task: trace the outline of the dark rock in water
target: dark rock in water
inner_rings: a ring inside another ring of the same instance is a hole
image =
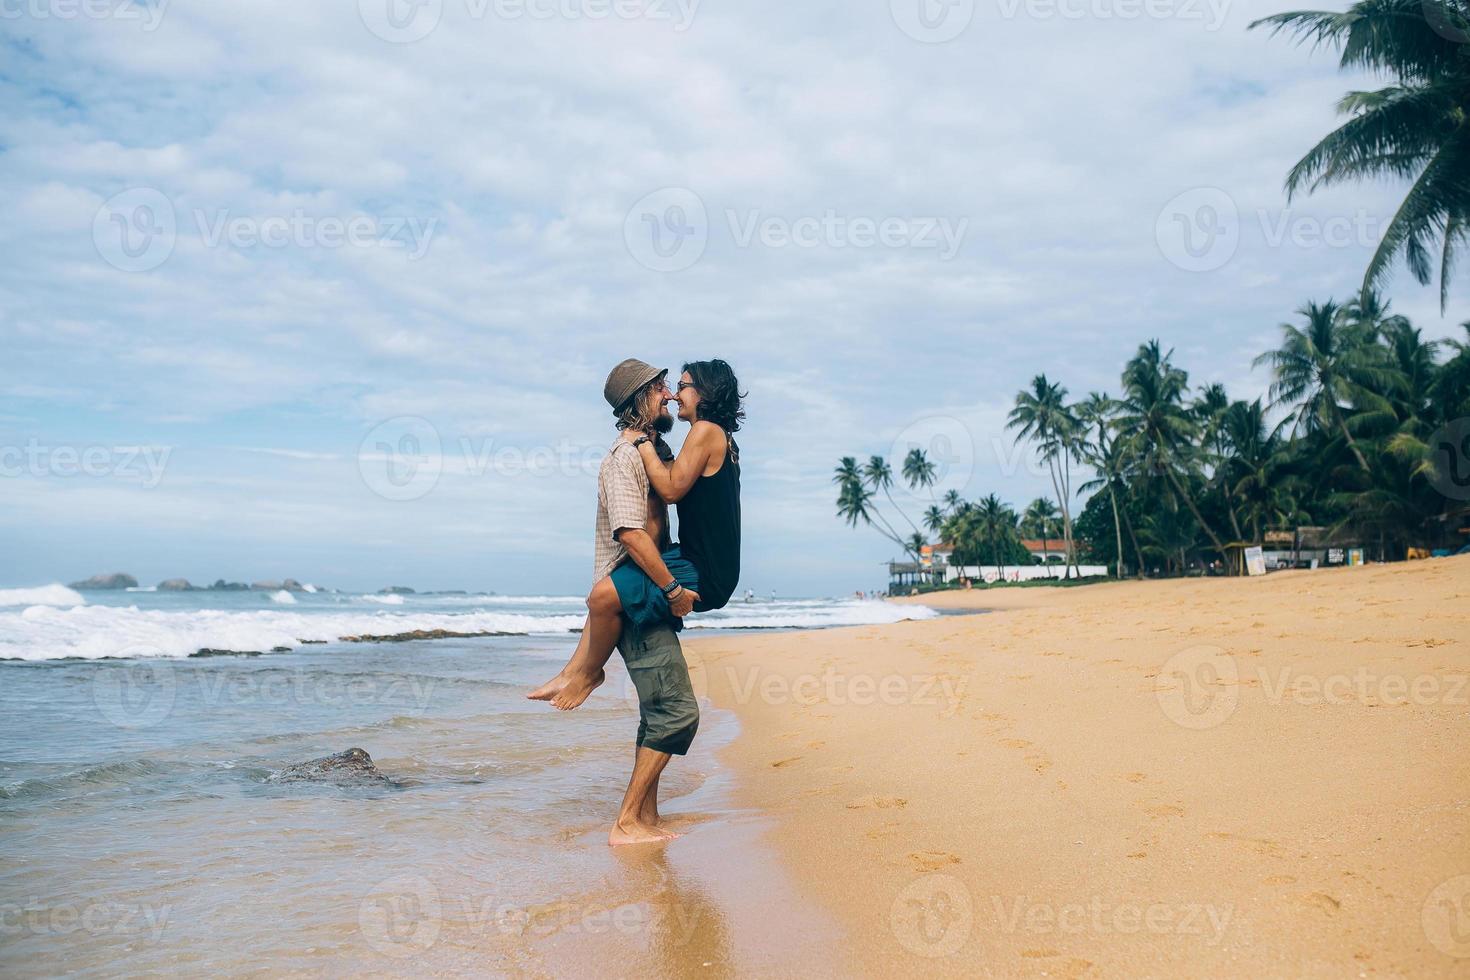
[[[262,651],[241,651],[212,648],[201,648],[188,656],[192,658],[198,658],[232,656],[255,657],[263,655]]]
[[[269,776],[270,782],[298,782],[303,781],[324,782],[341,785],[384,785],[392,783],[391,779],[377,769],[370,756],[364,749],[354,747],[340,753],[289,766]]]
[[[198,588],[194,586],[186,579],[182,578],[175,578],[161,581],[157,587],[157,591],[194,591]]]
[[[414,588],[402,586],[389,586],[379,590],[379,594],[412,595],[417,593]]]
[[[118,590],[138,587],[138,582],[133,576],[123,573],[113,573],[95,575],[84,581],[71,583],[70,588],[81,590]]]
[[[258,581],[251,584],[249,588],[256,591],[270,591],[274,592],[283,590],[291,592],[302,592],[306,591],[304,587],[299,581],[292,578],[287,578],[282,581],[268,580]]]
[[[350,635],[339,638],[345,642],[403,642],[417,640],[457,638],[472,638],[498,636],[525,635],[503,631],[479,631],[461,632],[438,628],[430,630],[416,630],[392,634],[374,634]]]
[[[243,583],[235,582],[227,582],[222,579],[218,579],[213,585],[209,586],[209,590],[232,591],[245,591],[251,587]]]

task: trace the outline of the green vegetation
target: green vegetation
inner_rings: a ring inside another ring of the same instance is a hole
[[[1069,405],[1065,388],[1040,375],[1017,394],[1009,425],[1035,446],[1057,488],[1068,490],[1073,462],[1096,474],[1076,489],[1090,496],[1073,526],[1066,507],[1044,498],[1031,502],[1022,518],[993,492],[971,503],[950,490],[922,516],[927,532],[954,545],[953,563],[1014,566],[1033,562],[1020,537],[1059,538],[1070,567],[1084,556],[1139,575],[1152,570],[1171,575],[1218,560],[1231,569],[1238,547],[1260,543],[1270,527],[1321,526],[1363,544],[1379,559],[1403,558],[1407,549],[1457,545],[1455,516],[1464,514],[1464,503],[1443,493],[1460,447],[1449,442],[1453,425],[1470,418],[1470,341],[1424,341],[1420,331],[1372,292],[1352,303],[1306,303],[1294,322],[1282,323],[1279,346],[1260,355],[1254,363],[1271,371],[1271,402],[1232,400],[1221,385],[1192,390],[1188,374],[1156,340],[1141,345],[1122,371],[1120,398],[1097,392]],[[904,534],[872,505],[879,489],[893,508],[890,471],[878,456],[861,468],[848,456],[837,469],[839,512],[853,524],[871,523],[917,559],[924,535]]]

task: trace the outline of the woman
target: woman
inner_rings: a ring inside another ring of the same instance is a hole
[[[690,431],[677,457],[670,463],[663,462],[656,451],[653,432],[624,428],[622,438],[639,450],[652,490],[663,502],[677,504],[681,540],[660,555],[674,580],[661,588],[635,563],[627,560],[594,587],[587,601],[589,616],[583,640],[558,676],[529,695],[566,711],[579,706],[604,679],[603,668],[620,638],[625,621],[634,630],[666,622],[681,630],[683,621],[670,607],[671,599],[683,607],[681,592],[686,591],[694,598],[692,609],[700,612],[724,607],[738,584],[741,536],[739,451],[732,437],[745,416],[737,379],[727,362],[718,359],[686,363],[673,398],[678,402],[678,418],[690,423]]]

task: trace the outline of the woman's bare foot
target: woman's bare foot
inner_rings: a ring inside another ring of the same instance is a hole
[[[550,698],[552,704],[560,710],[571,710],[581,705],[595,688],[601,685],[605,679],[605,670],[599,669],[592,675],[573,675],[567,678],[561,689]]]
[[[659,843],[674,839],[678,835],[638,822],[617,822],[609,834],[609,845],[614,847],[628,844]]]
[[[550,700],[567,686],[570,679],[564,669],[549,681],[526,695],[527,699],[540,700]]]

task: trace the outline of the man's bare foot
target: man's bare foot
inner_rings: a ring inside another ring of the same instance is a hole
[[[568,678],[559,691],[550,698],[553,705],[561,710],[571,710],[581,705],[595,688],[601,685],[605,679],[605,671],[599,668],[594,675],[574,675]]]
[[[550,700],[567,686],[569,679],[564,670],[544,684],[526,695],[527,699],[540,700]]]
[[[638,822],[617,822],[609,834],[609,846],[619,846],[631,844],[659,843],[674,839],[678,835]]]

